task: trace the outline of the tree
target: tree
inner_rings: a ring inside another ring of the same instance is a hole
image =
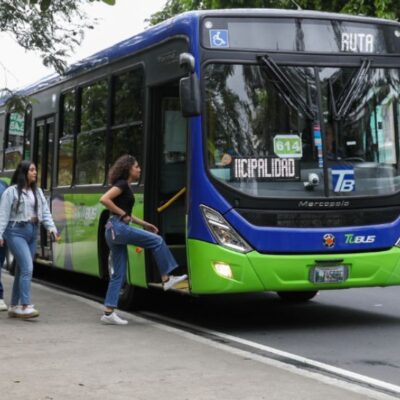
[[[296,9],[298,4],[302,9],[309,10],[314,10],[367,15],[390,19],[400,19],[400,2],[397,0],[298,0],[168,0],[164,8],[160,11],[152,15],[148,20],[149,24],[153,25],[184,11],[203,9],[247,8],[273,8]]]
[[[62,73],[66,65],[65,58],[74,47],[79,44],[83,37],[85,29],[94,27],[88,22],[87,14],[82,11],[82,6],[86,3],[97,1],[102,1],[111,5],[115,3],[115,0],[2,0],[0,3],[0,33],[10,33],[20,46],[30,51],[37,51],[42,55],[44,66],[53,66],[57,72]]]
[[[52,66],[60,75],[65,71],[66,65],[65,59],[82,40],[86,29],[92,29],[93,26],[87,15],[82,9],[85,4],[98,1],[111,5],[115,5],[115,0],[0,0],[0,33],[10,34],[20,46],[29,51],[36,51],[40,53],[44,66]],[[25,109],[30,99],[16,95],[7,88],[0,88],[0,93],[8,97],[8,109],[21,110]]]

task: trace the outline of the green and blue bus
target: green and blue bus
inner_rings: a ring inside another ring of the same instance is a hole
[[[107,279],[112,268],[103,228],[109,215],[98,200],[107,189],[107,172],[114,160],[126,152],[137,156],[142,166],[142,178],[133,188],[136,194],[135,214],[156,224],[189,280],[176,290],[195,295],[274,291],[285,299],[304,301],[312,298],[319,290],[400,285],[400,23],[366,17],[305,11],[243,9],[188,12],[171,19],[73,65],[63,76],[53,75],[19,91],[33,100],[24,114],[6,110],[6,98],[0,105],[0,162],[3,178],[8,178],[21,158],[34,160],[38,165],[39,183],[47,195],[62,241],[54,244],[42,231],[36,261],[56,267]],[[139,288],[160,287],[160,278],[150,254],[132,246],[129,257],[128,284],[121,295],[122,307],[133,305]]]

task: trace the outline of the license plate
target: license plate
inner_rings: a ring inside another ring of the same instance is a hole
[[[340,283],[345,281],[348,277],[348,270],[347,266],[341,265],[337,266],[318,266],[314,267],[311,271],[310,278],[311,282],[316,283]]]

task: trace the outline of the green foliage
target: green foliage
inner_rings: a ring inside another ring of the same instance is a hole
[[[8,97],[7,104],[7,111],[14,111],[18,113],[24,113],[26,109],[29,104],[32,104],[32,100],[30,97],[26,96],[19,96],[10,90],[6,88],[2,89],[2,95]]]
[[[66,67],[65,58],[82,39],[84,34],[84,30],[93,27],[88,21],[88,17],[82,10],[82,5],[95,1],[102,1],[108,4],[113,4],[116,0],[2,0],[0,3],[0,32],[11,34],[20,46],[30,51],[37,51],[41,54],[44,65],[54,67],[57,72],[62,73]]]
[[[359,15],[359,14],[384,18],[389,19],[400,19],[400,0],[168,0],[164,8],[160,11],[154,14],[147,20],[151,26],[184,11],[207,9],[246,8],[270,8],[297,9],[297,4],[303,9],[354,14]]]
[[[41,55],[44,65],[53,67],[59,73],[63,73],[66,66],[65,59],[82,40],[86,29],[93,29],[93,25],[89,21],[88,17],[82,9],[85,4],[100,1],[110,5],[115,4],[115,0],[0,0],[0,33],[11,35],[21,47],[29,51],[36,51]],[[8,108],[21,109],[30,99],[17,97],[6,88],[0,90],[1,94],[9,95]]]

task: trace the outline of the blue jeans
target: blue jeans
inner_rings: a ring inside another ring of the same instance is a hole
[[[121,221],[118,217],[112,217],[107,221],[105,237],[111,252],[112,261],[114,270],[109,283],[104,305],[111,308],[116,308],[118,304],[118,299],[120,291],[126,279],[126,273],[128,261],[127,245],[129,244],[151,250],[161,275],[167,275],[178,266],[176,261],[171,253],[162,237],[156,234],[130,226]]]
[[[6,252],[5,248],[5,244],[3,247],[0,247],[0,299],[4,299],[4,291],[3,286],[1,280],[1,273],[2,269],[5,259]]]
[[[16,223],[10,222],[5,231],[4,236],[8,247],[15,257],[17,267],[16,267],[14,283],[12,289],[11,306],[19,305],[17,304],[27,305],[31,304],[31,282],[33,270],[33,260],[36,250],[38,227],[38,225],[26,222]]]

